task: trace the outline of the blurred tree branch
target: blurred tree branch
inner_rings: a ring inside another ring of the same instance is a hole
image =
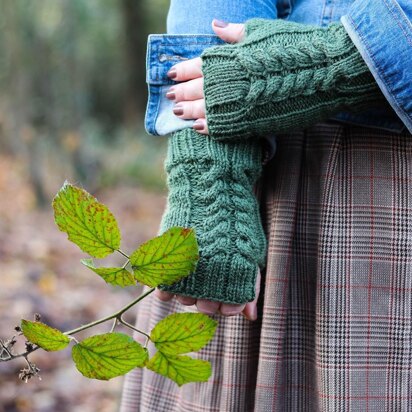
[[[130,0],[121,0],[121,5],[123,13],[124,25],[124,30],[126,38],[126,50],[128,61],[128,77],[130,86],[127,97],[126,115],[129,121],[136,121],[136,114],[144,112],[147,94],[145,84],[145,60],[146,40],[148,32],[146,27],[147,15],[144,9],[144,4],[142,1]]]

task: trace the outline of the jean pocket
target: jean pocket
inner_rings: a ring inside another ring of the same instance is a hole
[[[184,129],[192,126],[193,120],[182,120],[175,116],[172,110],[175,103],[165,97],[167,91],[175,82],[167,77],[167,73],[171,67],[177,63],[200,56],[203,51],[207,48],[216,45],[224,44],[224,42],[216,36],[212,35],[183,35],[153,34],[148,37],[148,41],[146,63],[146,79],[148,86],[148,99],[145,117],[145,128],[148,133],[152,135],[165,135],[175,131]]]

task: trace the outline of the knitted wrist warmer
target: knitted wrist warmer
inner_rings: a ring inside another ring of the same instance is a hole
[[[218,140],[224,140],[302,129],[343,110],[359,110],[370,107],[373,102],[383,101],[383,97],[367,66],[346,32],[342,24],[334,23],[325,28],[278,20],[251,19],[246,24],[246,33],[244,41],[238,44],[218,46],[207,50],[202,54],[206,113],[209,131],[212,137]]]
[[[161,286],[160,289],[182,295],[230,303],[242,303],[253,300],[255,296],[255,284],[258,266],[264,266],[266,251],[266,241],[260,219],[258,204],[253,192],[254,184],[261,174],[262,152],[261,145],[256,142],[219,143],[199,134],[191,129],[186,129],[175,133],[169,139],[168,152],[165,164],[168,180],[169,191],[167,207],[162,219],[161,226],[162,232],[173,226],[194,227],[199,244],[200,258],[195,272],[172,286]]]

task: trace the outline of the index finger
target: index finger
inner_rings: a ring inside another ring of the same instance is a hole
[[[181,62],[173,66],[167,73],[168,77],[175,81],[185,81],[203,77],[202,70],[201,72],[202,61],[200,57]]]

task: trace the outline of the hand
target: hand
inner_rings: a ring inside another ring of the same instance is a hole
[[[207,135],[208,131],[205,108],[205,103],[203,91],[203,76],[201,68],[203,60],[199,57],[194,59],[188,60],[177,64],[169,70],[168,76],[174,80],[182,83],[172,86],[168,91],[166,95],[167,98],[176,102],[176,104],[173,110],[175,115],[181,119],[196,120],[193,127],[199,133]],[[213,20],[212,27],[217,36],[228,43],[237,43],[243,40],[244,34],[244,24],[230,24],[217,20]]]
[[[215,314],[219,311],[223,316],[233,316],[241,313],[248,319],[253,321],[257,319],[257,302],[260,291],[261,276],[259,271],[256,280],[256,296],[254,300],[245,304],[237,305],[224,303],[202,299],[198,299],[190,297],[178,295],[156,289],[155,294],[156,297],[165,302],[170,301],[175,296],[178,301],[182,304],[188,306],[196,304],[197,310],[202,313],[209,315]]]
[[[201,68],[202,64],[201,58],[196,58],[175,65],[168,72],[169,77],[178,82],[182,82],[171,87],[166,94],[167,98],[176,102],[174,109],[175,115],[183,119],[192,119],[197,120],[192,128],[202,134],[208,134],[205,111],[205,104],[203,90],[203,76]],[[163,301],[169,301],[175,296],[178,301],[184,305],[190,306],[195,304],[199,312],[211,315],[218,312],[225,316],[233,316],[238,314],[242,314],[249,320],[257,320],[257,301],[259,296],[261,276],[259,272],[256,281],[256,292],[254,301],[239,305],[201,299],[185,296],[177,295],[164,291],[156,290],[155,296]],[[236,43],[242,40],[244,36],[244,24],[228,24],[214,20],[212,26],[215,33],[223,40],[229,43]]]

